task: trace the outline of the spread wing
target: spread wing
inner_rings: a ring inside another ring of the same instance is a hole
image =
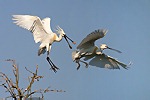
[[[47,18],[41,21],[41,20],[38,16],[24,15],[13,15],[13,19],[11,19],[16,21],[14,23],[19,26],[28,30],[33,33],[33,38],[34,36],[35,43],[41,42],[43,39],[44,38],[48,35],[46,34],[50,34],[52,33],[50,27],[50,18]],[[47,25],[49,26],[46,26]]]
[[[43,26],[46,32],[49,33],[53,33],[51,29],[50,24],[51,19],[47,17],[48,18],[44,18],[42,21]]]
[[[100,29],[96,30],[85,37],[77,47],[77,49],[87,48],[93,46],[94,46],[94,42],[98,39],[103,38],[107,32],[107,30],[105,29]]]
[[[89,62],[89,66],[90,65],[102,68],[115,69],[120,69],[120,65],[121,66],[126,69],[129,68],[126,66],[129,66],[121,62],[110,56],[108,56],[104,54],[98,54],[100,55],[96,55],[95,58],[94,58]]]

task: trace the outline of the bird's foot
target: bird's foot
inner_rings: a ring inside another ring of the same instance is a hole
[[[54,71],[56,74],[57,70],[59,70],[59,68],[55,66],[55,64],[51,61],[49,57],[46,58],[51,67],[50,69]]]
[[[51,70],[53,70],[56,74],[57,70],[59,70],[59,68],[55,66],[51,66]]]
[[[79,70],[80,66],[79,67],[78,65],[77,70]]]
[[[78,64],[77,69],[78,71],[80,67],[80,63],[78,61],[77,65]]]
[[[89,64],[85,62],[85,67],[88,68]]]

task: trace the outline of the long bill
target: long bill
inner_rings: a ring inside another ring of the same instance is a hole
[[[107,46],[108,49],[113,50],[119,53],[123,53],[121,51],[108,47]]]
[[[70,49],[72,49],[72,47],[69,42],[68,39],[74,44],[76,44],[76,42],[75,42],[66,35],[64,35],[64,37],[68,44]]]

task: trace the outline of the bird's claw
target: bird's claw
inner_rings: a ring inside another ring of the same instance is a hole
[[[59,68],[54,65],[52,61],[51,61],[49,57],[46,58],[51,67],[50,69],[54,71],[56,73],[58,69],[59,71]]]
[[[49,69],[53,70],[56,74],[57,70],[59,70],[59,68],[55,66],[54,66]]]
[[[77,69],[78,71],[80,67],[80,63],[79,62],[75,62],[78,64]]]
[[[89,64],[87,63],[85,63],[85,67],[88,68]]]
[[[78,65],[77,70],[79,70],[80,66],[79,67]]]

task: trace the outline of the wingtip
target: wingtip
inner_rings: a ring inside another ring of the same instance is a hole
[[[108,29],[104,29],[103,31],[105,36],[108,31]]]
[[[131,67],[128,67],[132,64],[134,64],[130,61],[128,65],[125,66],[127,67],[123,67],[127,70]]]
[[[128,65],[129,66],[133,64],[131,61],[130,61]]]
[[[12,20],[16,20],[22,15],[12,15]]]

